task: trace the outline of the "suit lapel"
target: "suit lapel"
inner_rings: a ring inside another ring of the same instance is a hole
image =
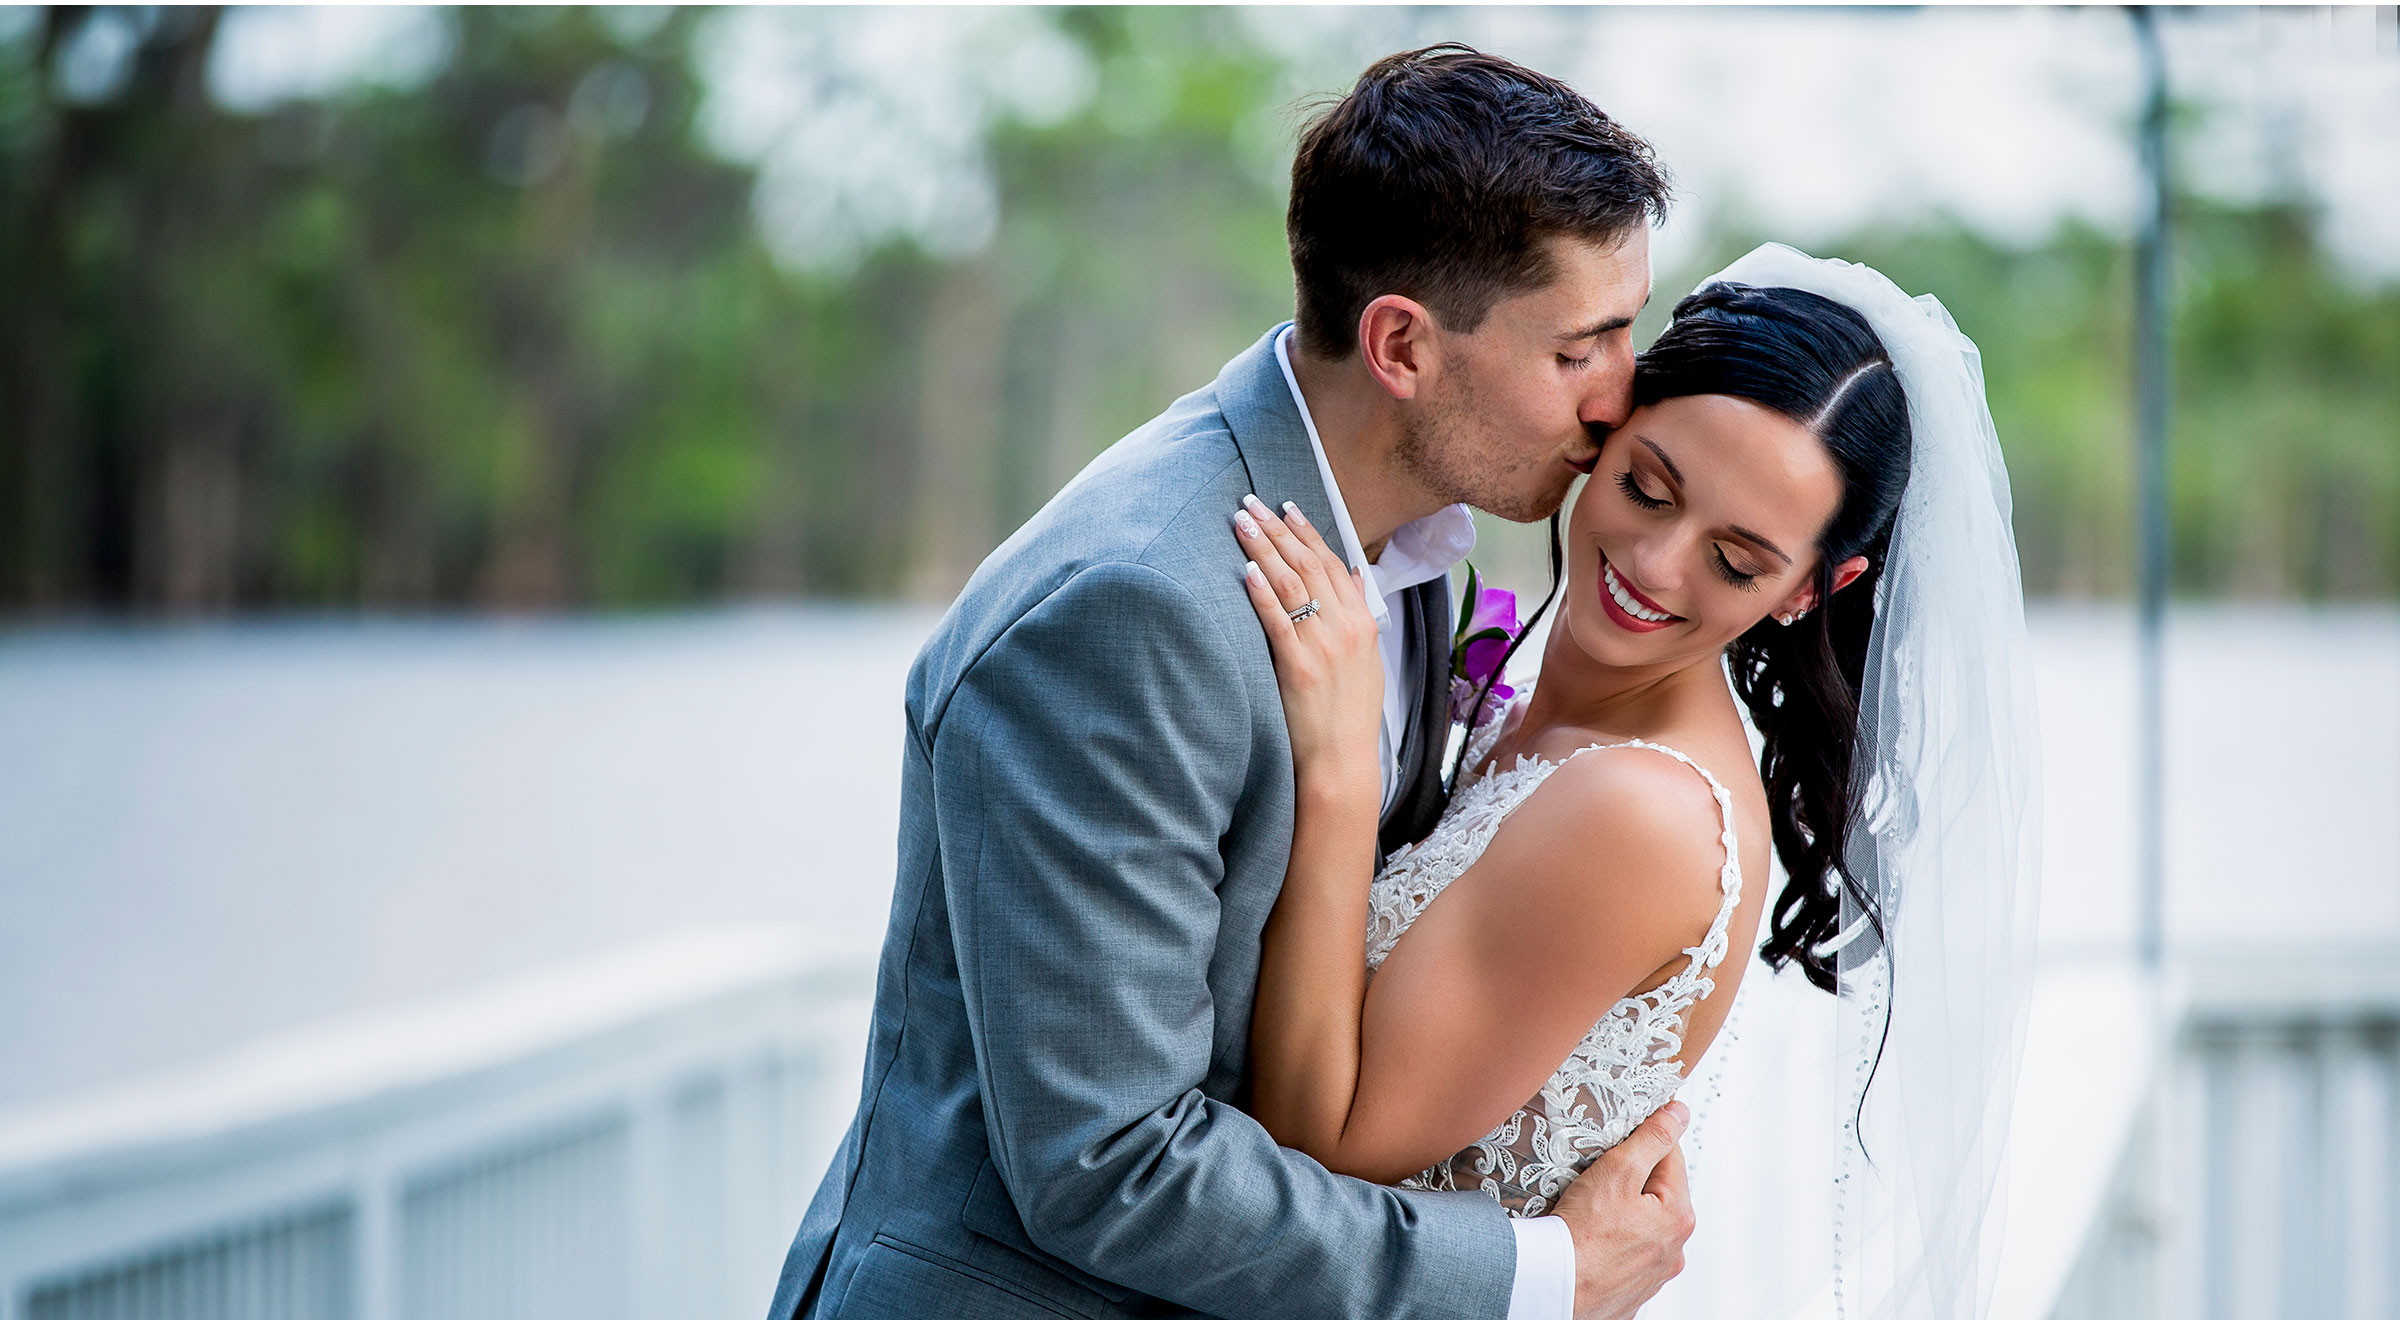
[[[1273,345],[1280,325],[1224,366],[1214,385],[1217,401],[1254,492],[1273,509],[1291,500],[1320,528],[1331,529],[1336,525],[1321,472]]]
[[[1274,348],[1280,325],[1225,365],[1214,384],[1216,400],[1255,493],[1272,507],[1291,500],[1321,529],[1336,526],[1324,481]],[[1385,853],[1428,834],[1447,801],[1440,774],[1450,728],[1447,713],[1449,651],[1451,638],[1449,589],[1446,575],[1410,589],[1406,594],[1410,671],[1417,684],[1417,700],[1411,710],[1398,760],[1396,789],[1379,825],[1379,851]]]

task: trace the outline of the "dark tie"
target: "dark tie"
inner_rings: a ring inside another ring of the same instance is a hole
[[[1396,788],[1379,824],[1378,864],[1395,849],[1426,837],[1439,818],[1447,800],[1441,767],[1449,738],[1448,700],[1450,647],[1450,597],[1446,574],[1409,589],[1404,595],[1406,643],[1402,668],[1414,680],[1416,700],[1410,709],[1396,767]]]

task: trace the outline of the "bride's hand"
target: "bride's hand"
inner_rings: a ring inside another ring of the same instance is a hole
[[[1378,761],[1384,687],[1376,626],[1365,602],[1361,577],[1344,563],[1292,503],[1280,518],[1253,495],[1234,516],[1237,540],[1251,562],[1245,571],[1249,594],[1270,642],[1297,771],[1305,786],[1358,791],[1380,801],[1382,774]],[[1313,599],[1316,613],[1295,621],[1290,613]]]

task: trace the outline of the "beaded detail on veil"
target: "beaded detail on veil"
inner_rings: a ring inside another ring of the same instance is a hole
[[[1536,1095],[1486,1136],[1400,1185],[1431,1190],[1481,1190],[1517,1216],[1543,1214],[1573,1177],[1671,1099],[1684,1080],[1680,1062],[1687,1012],[1715,988],[1709,973],[1724,960],[1741,887],[1730,793],[1711,773],[1674,748],[1639,740],[1586,746],[1555,762],[1523,755],[1510,767],[1475,776],[1507,722],[1505,709],[1475,731],[1460,770],[1461,782],[1441,820],[1424,840],[1394,852],[1371,886],[1366,952],[1370,978],[1419,914],[1478,859],[1508,815],[1565,762],[1587,753],[1628,748],[1660,753],[1681,762],[1703,776],[1719,808],[1725,860],[1720,871],[1722,903],[1702,943],[1685,950],[1687,964],[1653,990],[1621,999],[1600,1018]]]

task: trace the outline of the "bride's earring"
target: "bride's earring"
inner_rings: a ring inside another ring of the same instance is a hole
[[[1800,618],[1804,616],[1807,611],[1803,609],[1789,612],[1782,615],[1776,616],[1779,624],[1787,627],[1792,625]]]

